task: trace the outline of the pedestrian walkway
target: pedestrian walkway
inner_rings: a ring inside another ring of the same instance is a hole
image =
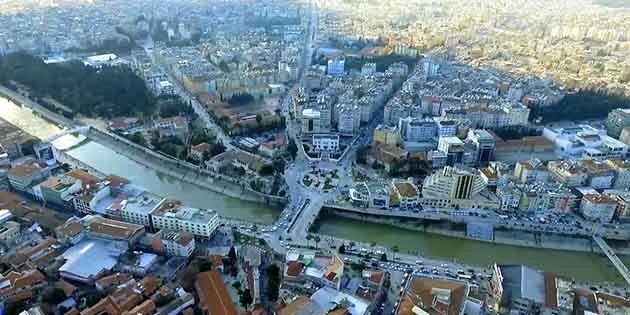
[[[593,236],[593,238],[598,245],[613,264],[621,274],[625,280],[630,286],[630,270],[628,269],[614,252],[610,246],[606,243],[604,239],[598,236]]]

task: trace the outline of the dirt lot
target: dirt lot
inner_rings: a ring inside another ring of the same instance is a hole
[[[8,209],[12,212],[14,216],[18,218],[31,220],[38,223],[47,228],[52,230],[56,227],[62,224],[70,217],[69,215],[60,213],[41,206],[35,203],[25,199],[13,193],[4,191],[0,191],[0,209]]]

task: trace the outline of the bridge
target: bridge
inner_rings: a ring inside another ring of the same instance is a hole
[[[604,239],[598,236],[593,236],[593,239],[598,245],[613,264],[617,269],[628,284],[630,284],[630,270],[623,263],[608,244],[604,240]]]
[[[73,128],[67,129],[65,129],[60,132],[50,136],[47,138],[42,141],[44,142],[52,142],[66,135],[73,134],[82,134],[84,135],[89,131],[90,127],[88,126],[78,126]]]

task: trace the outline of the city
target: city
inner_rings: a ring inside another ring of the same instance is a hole
[[[0,314],[17,315],[235,315],[239,314],[318,315],[557,315],[630,315],[630,53],[630,6],[622,0],[427,1],[251,0],[218,1],[148,0],[6,0],[0,8]]]

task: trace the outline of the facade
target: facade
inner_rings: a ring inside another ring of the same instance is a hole
[[[72,196],[82,190],[82,183],[79,179],[64,175],[58,176],[51,177],[38,185],[44,200],[48,204],[52,204],[69,209],[73,209]]]
[[[309,108],[303,110],[301,114],[302,114],[302,132],[307,133],[315,133],[322,132],[322,127],[321,112],[316,109]]]
[[[20,224],[16,222],[12,221],[8,221],[1,224],[0,225],[0,242],[4,243],[8,243],[13,241],[13,240],[19,236],[20,232]]]
[[[440,137],[438,144],[438,151],[443,152],[446,156],[446,165],[453,166],[464,163],[464,154],[465,150],[464,143],[458,138],[454,136],[448,137]]]
[[[373,136],[373,140],[374,144],[393,146],[395,146],[401,143],[400,133],[396,127],[384,125],[379,125],[374,131]]]
[[[328,60],[327,65],[327,74],[333,76],[341,76],[345,74],[345,59],[343,58],[336,58]]]
[[[475,195],[484,190],[486,186],[484,181],[478,171],[474,169],[467,169],[451,167],[446,166],[443,170],[434,173],[425,179],[422,190],[422,194],[424,198],[435,199],[470,199]]]
[[[617,203],[614,199],[610,197],[605,195],[593,194],[588,194],[583,196],[582,201],[580,205],[580,212],[586,219],[603,223],[607,223],[610,222],[615,214],[617,207]]]
[[[313,147],[316,152],[335,152],[339,151],[339,143],[340,139],[339,135],[331,134],[314,134],[312,139]]]
[[[152,244],[152,248],[158,252],[166,255],[170,257],[190,257],[195,249],[195,242],[194,238],[191,234],[183,232],[179,232],[164,230],[159,230],[153,237]]]
[[[547,182],[550,177],[550,173],[547,168],[545,164],[541,161],[537,159],[531,159],[517,162],[514,171],[514,176],[522,183],[526,183]]]
[[[496,147],[496,143],[495,139],[492,134],[485,130],[477,129],[469,130],[467,140],[471,141],[474,146],[475,150],[475,160],[477,164],[483,165],[487,165],[490,161],[494,160],[494,158]]]
[[[215,211],[206,209],[192,208],[184,206],[180,201],[176,200],[167,199],[160,204],[151,215],[154,228],[158,230],[164,229],[174,231],[183,232],[187,232],[199,238],[209,238],[215,231],[219,224],[219,218]]]
[[[399,122],[399,129],[402,137],[404,141],[416,142],[432,140],[435,136],[436,138],[438,127],[434,120],[428,119],[423,119],[408,117],[406,118],[401,118]]]
[[[412,209],[417,207],[420,203],[419,195],[419,191],[415,184],[411,181],[401,181],[393,180],[391,185],[392,203],[398,204],[401,209]]]
[[[32,187],[42,182],[51,175],[50,171],[48,168],[37,163],[31,163],[15,166],[8,171],[8,176],[9,182],[12,188],[18,191],[33,194]]]
[[[606,124],[607,130],[607,134],[612,137],[619,138],[622,132],[625,127],[630,127],[630,110],[618,108],[611,111],[608,115]]]

